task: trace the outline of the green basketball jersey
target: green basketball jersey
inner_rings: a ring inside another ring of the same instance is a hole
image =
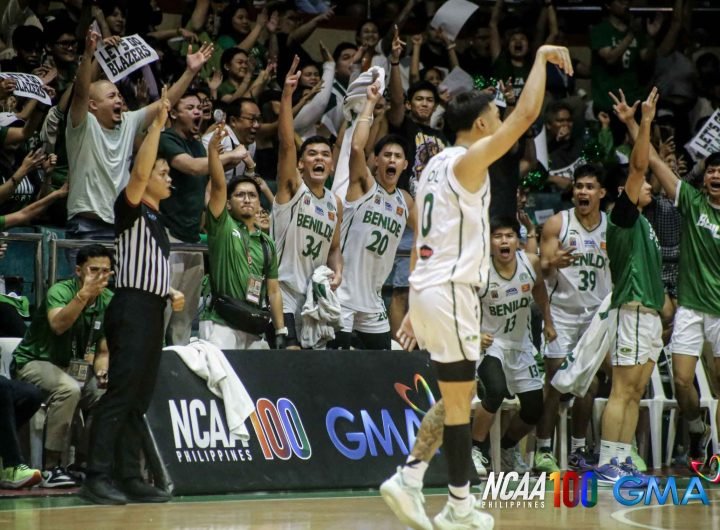
[[[682,217],[681,226],[679,275],[678,293],[679,305],[716,316],[720,316],[720,235],[720,210],[713,207],[709,202],[705,194],[682,181],[676,194],[676,205]]]
[[[630,228],[623,228],[614,223],[610,214],[608,221],[607,247],[613,286],[611,307],[616,308],[631,302],[639,302],[645,307],[661,311],[664,303],[664,290],[661,278],[661,254],[658,240],[651,226],[645,217],[640,215]]]

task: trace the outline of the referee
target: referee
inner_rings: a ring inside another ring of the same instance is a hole
[[[160,133],[166,121],[170,104],[163,88],[163,101],[137,155],[128,185],[120,194],[114,205],[116,242],[116,291],[105,317],[106,334],[110,358],[107,392],[98,404],[91,431],[88,476],[80,492],[81,497],[98,504],[124,504],[128,502],[165,502],[171,498],[168,493],[142,481],[140,461],[144,428],[143,415],[147,409],[154,390],[163,343],[163,316],[167,297],[171,298],[173,311],[181,311],[184,305],[184,295],[170,288],[169,241],[159,213],[159,202],[170,196],[171,191],[168,163],[162,159],[156,160]]]

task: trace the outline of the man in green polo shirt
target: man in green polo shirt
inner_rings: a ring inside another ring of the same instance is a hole
[[[62,487],[76,485],[61,466],[61,458],[69,440],[69,431],[77,405],[86,410],[98,401],[102,393],[98,388],[107,383],[108,353],[103,324],[104,313],[113,295],[106,285],[112,273],[112,256],[109,249],[98,245],[89,245],[81,249],[77,256],[76,277],[53,285],[48,291],[46,298],[37,311],[22,341],[14,352],[17,378],[40,387],[47,395],[47,419],[45,449],[46,469],[43,473],[43,487]]]
[[[650,224],[640,211],[652,201],[652,189],[645,177],[649,161],[650,132],[655,113],[658,94],[655,87],[642,105],[642,119],[630,160],[628,178],[608,219],[607,247],[613,286],[611,309],[617,311],[617,335],[615,349],[611,356],[612,368],[612,388],[602,420],[600,455],[596,474],[599,482],[612,485],[623,477],[635,477],[630,485],[641,487],[647,484],[647,478],[639,473],[630,456],[631,446],[637,425],[640,400],[662,346],[662,325],[659,314],[664,304],[664,291],[661,275],[662,260],[658,240]]]
[[[674,201],[681,215],[680,259],[678,285],[678,309],[675,316],[671,344],[673,373],[676,398],[683,416],[687,419],[690,438],[689,456],[691,461],[708,462],[707,449],[713,433],[701,414],[698,394],[694,384],[696,366],[706,340],[710,344],[713,352],[716,375],[720,373],[720,259],[720,153],[713,153],[706,158],[703,186],[700,191],[688,183],[680,180],[651,146],[650,153],[650,167],[660,182],[668,198]],[[626,124],[632,136],[636,136],[638,127],[630,112],[622,112],[619,116]]]
[[[273,240],[255,225],[256,215],[260,208],[260,188],[253,179],[246,177],[234,177],[227,185],[220,158],[219,149],[223,138],[227,133],[222,122],[209,142],[208,151],[211,186],[206,218],[208,237],[210,272],[210,281],[213,293],[230,297],[262,308],[267,298],[276,336],[276,348],[284,347],[284,339],[287,334],[282,311],[282,299],[278,282],[278,263],[276,250]],[[211,308],[208,318],[200,321],[200,337],[224,349],[246,349],[267,347],[261,337],[235,328],[221,318],[215,309]]]

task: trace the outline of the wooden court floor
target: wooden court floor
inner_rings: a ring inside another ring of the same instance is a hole
[[[403,528],[374,490],[370,492],[343,492],[300,494],[188,497],[175,499],[166,505],[131,505],[120,507],[101,507],[88,505],[77,497],[0,499],[0,529],[35,530],[261,530],[390,530]],[[500,509],[487,509],[495,518],[495,528],[558,529],[620,529],[643,528],[651,530],[703,530],[720,529],[720,488],[706,488],[710,504],[691,503],[685,506],[659,505],[624,507],[615,500],[610,490],[600,489],[596,508],[552,508],[552,494],[548,493],[544,508]],[[440,511],[447,497],[437,489],[426,496],[426,509],[431,516]]]

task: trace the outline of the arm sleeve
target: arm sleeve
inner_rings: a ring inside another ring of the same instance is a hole
[[[631,228],[638,219],[640,214],[636,205],[632,203],[628,196],[622,191],[611,213],[611,222],[621,228]]]
[[[48,311],[55,308],[63,308],[71,301],[74,295],[71,290],[67,287],[66,282],[60,282],[55,284],[48,290],[47,299],[47,307]]]

